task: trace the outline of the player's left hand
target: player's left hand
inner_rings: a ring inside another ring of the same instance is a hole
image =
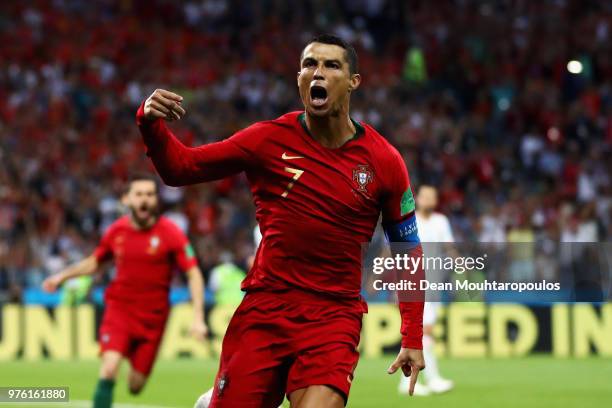
[[[406,348],[401,348],[395,360],[387,370],[388,374],[392,374],[401,368],[405,376],[410,378],[409,395],[413,396],[414,389],[418,376],[419,372],[425,368],[425,363],[422,350]]]
[[[205,340],[208,333],[208,329],[207,325],[201,320],[197,320],[193,322],[191,329],[191,334],[195,339],[199,341],[203,341]]]

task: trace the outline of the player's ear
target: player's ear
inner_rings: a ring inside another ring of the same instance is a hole
[[[353,74],[350,79],[349,82],[349,92],[351,92],[357,89],[359,86],[361,82],[361,76],[358,74]]]

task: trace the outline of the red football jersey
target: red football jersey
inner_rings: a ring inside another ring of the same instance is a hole
[[[151,228],[142,230],[136,228],[132,225],[129,216],[123,216],[116,221],[107,229],[94,253],[99,263],[114,257],[116,268],[116,275],[106,290],[105,297],[107,301],[117,301],[125,303],[134,304],[151,309],[168,307],[168,295],[172,276],[175,266],[179,267],[183,272],[198,264],[193,250],[184,234],[173,222],[162,216]]]
[[[401,198],[410,187],[408,174],[401,155],[372,127],[354,122],[358,133],[341,147],[333,149],[324,147],[310,135],[305,124],[303,112],[293,112],[271,121],[258,122],[223,141],[194,148],[187,148],[171,134],[163,120],[149,122],[144,119],[143,105],[140,106],[137,120],[150,156],[163,181],[174,186],[209,181],[245,171],[251,187],[256,207],[256,215],[263,237],[253,266],[243,283],[243,289],[284,290],[294,288],[323,293],[334,297],[357,298],[360,292],[362,244],[370,241],[381,212],[385,223],[400,222],[412,214],[402,214]],[[422,303],[401,305],[403,324],[404,346],[420,348]]]

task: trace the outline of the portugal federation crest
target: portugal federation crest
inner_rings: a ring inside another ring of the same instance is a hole
[[[217,396],[221,396],[228,382],[227,376],[224,374],[218,379],[217,384]]]
[[[360,191],[367,192],[367,185],[373,181],[373,173],[370,169],[368,165],[358,165],[353,171],[353,179],[356,183]]]
[[[149,242],[149,246],[147,250],[148,254],[155,254],[159,247],[160,243],[160,238],[156,235],[155,235],[150,238]]]

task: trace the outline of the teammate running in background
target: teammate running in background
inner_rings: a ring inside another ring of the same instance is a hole
[[[435,211],[438,205],[438,194],[435,187],[428,185],[420,185],[416,199],[416,218],[421,240],[424,244],[424,256],[429,257],[440,256],[445,250],[453,252],[450,243],[454,242],[452,232],[448,218],[444,215]],[[427,301],[424,308],[423,325],[423,351],[427,368],[423,373],[423,383],[417,383],[414,389],[414,395],[426,396],[432,393],[443,393],[451,390],[454,385],[452,381],[442,378],[439,372],[437,358],[434,352],[433,328],[436,322],[440,303],[436,301]],[[406,378],[400,378],[399,393],[409,393],[409,384]]]
[[[350,96],[361,83],[355,49],[337,37],[325,34],[314,39],[303,49],[296,80],[305,111],[289,113],[275,120],[256,123],[226,140],[194,148],[186,147],[169,130],[164,122],[180,119],[185,113],[180,95],[161,89],[156,90],[138,109],[137,122],[149,155],[163,180],[169,185],[184,185],[216,180],[245,171],[254,197],[257,218],[263,237],[253,265],[241,286],[248,293],[233,316],[224,338],[220,366],[211,403],[211,407],[277,407],[287,395],[293,407],[337,408],[346,405],[357,361],[362,318],[368,307],[360,297],[362,244],[370,241],[381,212],[385,231],[390,241],[414,243],[420,257],[420,247],[408,174],[405,163],[397,150],[369,125],[355,121],[349,115]],[[400,369],[411,378],[411,390],[424,363],[422,351],[422,324],[423,302],[399,302],[402,319],[402,349],[388,370],[390,374]]]
[[[53,292],[66,280],[79,276],[92,275],[104,261],[114,258],[116,266],[116,274],[105,293],[105,312],[99,332],[99,340],[101,351],[101,365],[98,384],[94,396],[94,408],[108,408],[112,406],[113,389],[122,358],[130,360],[129,391],[133,394],[140,393],[150,375],[162,337],[169,311],[168,298],[173,269],[176,265],[187,274],[193,307],[193,321],[191,331],[196,338],[203,340],[208,330],[204,322],[203,295],[203,279],[193,250],[185,236],[174,223],[164,217],[158,217],[158,190],[155,178],[148,175],[139,175],[131,179],[125,201],[131,212],[116,221],[109,227],[92,255],[45,280],[42,287],[47,291]]]

